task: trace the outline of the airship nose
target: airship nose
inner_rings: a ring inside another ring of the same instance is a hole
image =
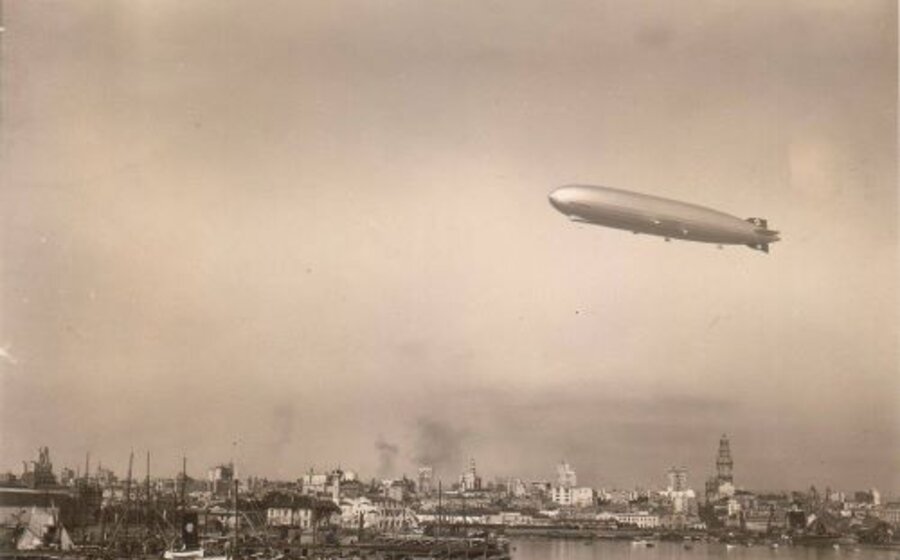
[[[556,189],[547,196],[551,205],[559,211],[564,213],[565,209],[565,201],[563,193],[561,191],[564,189]]]

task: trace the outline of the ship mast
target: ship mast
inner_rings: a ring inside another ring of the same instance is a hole
[[[437,523],[437,532],[436,537],[440,537],[442,520],[442,482],[439,478],[438,510]]]
[[[150,453],[151,452],[147,451],[146,458],[146,469],[145,490],[145,494],[148,506],[149,506],[150,502]]]
[[[232,558],[237,558],[237,547],[239,523],[238,510],[238,495],[239,481],[235,476],[233,483],[233,498],[234,520],[234,526],[232,540]]]
[[[124,514],[125,528],[125,539],[127,542],[129,527],[129,516],[131,509],[131,489],[134,453],[132,449],[129,458],[129,464],[127,473],[126,492],[126,505]]]
[[[187,464],[186,456],[183,456],[183,464],[181,481],[180,496],[180,505],[183,513],[185,509],[185,489],[187,477],[186,476],[186,462]]]

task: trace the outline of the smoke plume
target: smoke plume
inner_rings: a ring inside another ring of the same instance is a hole
[[[465,432],[439,420],[431,418],[420,418],[417,426],[416,445],[414,458],[418,465],[434,467],[435,474],[453,472],[460,468],[462,457],[462,443],[465,436]]]
[[[398,447],[391,443],[385,441],[383,437],[379,437],[375,444],[376,449],[378,453],[378,465],[377,476],[380,478],[385,478],[393,475],[395,460],[398,453]]]

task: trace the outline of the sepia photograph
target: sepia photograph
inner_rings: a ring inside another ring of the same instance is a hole
[[[28,560],[900,560],[900,206],[898,202],[898,3],[894,0],[329,0],[0,0],[0,558]]]

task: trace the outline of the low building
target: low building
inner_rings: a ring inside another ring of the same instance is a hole
[[[300,482],[303,493],[307,495],[318,495],[328,493],[328,487],[329,477],[327,474],[315,473],[310,472],[302,477]]]
[[[376,526],[379,531],[384,532],[399,532],[407,530],[416,526],[417,522],[414,515],[411,510],[402,503],[391,499],[380,499],[375,501],[377,515]]]
[[[386,480],[382,482],[382,490],[385,496],[397,502],[405,502],[415,491],[415,485],[412,480],[405,478],[394,480]]]
[[[747,512],[743,518],[744,528],[747,532],[763,534],[769,532],[771,525],[771,516],[765,512]]]
[[[551,501],[562,506],[572,506],[572,489],[565,486],[557,486],[552,488],[551,493]]]
[[[314,500],[306,496],[282,495],[275,495],[267,498],[266,503],[266,525],[273,527],[287,527],[303,529],[311,529],[314,519]]]
[[[532,525],[536,522],[533,516],[513,511],[511,512],[499,512],[499,513],[486,516],[486,520],[487,524],[494,525],[515,526]]]
[[[877,517],[884,521],[893,525],[900,525],[900,502],[890,502],[877,511]]]
[[[557,486],[552,488],[551,493],[551,500],[557,504],[566,507],[590,507],[596,504],[596,493],[592,488],[586,487],[573,488],[566,486]]]
[[[340,502],[342,528],[351,530],[364,529],[387,533],[401,532],[418,526],[418,519],[412,511],[402,503],[386,498],[377,498],[362,497],[354,499],[345,499]]]
[[[572,494],[572,506],[585,508],[592,507],[596,504],[596,493],[593,488],[585,487],[574,488]]]
[[[340,482],[339,489],[339,498],[344,499],[354,499],[363,496],[367,490],[366,485],[360,481],[355,479],[347,480]]]
[[[631,512],[629,513],[624,513],[614,514],[614,518],[619,525],[628,525],[637,527],[643,529],[647,529],[658,528],[660,525],[660,516],[646,512]]]

